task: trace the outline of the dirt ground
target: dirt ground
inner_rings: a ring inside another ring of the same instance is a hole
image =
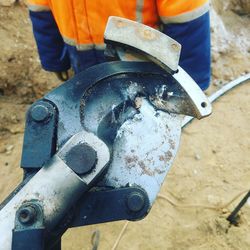
[[[250,249],[250,202],[240,211],[240,222],[238,226],[230,226],[225,218],[238,202],[239,198],[226,206],[229,201],[239,194],[250,189],[250,132],[249,128],[250,120],[250,81],[229,93],[213,105],[213,114],[208,118],[201,121],[195,121],[184,129],[179,153],[171,170],[164,183],[160,193],[169,199],[168,201],[162,198],[157,199],[149,215],[142,221],[129,223],[120,241],[117,249],[210,249],[235,249],[244,250]],[[18,184],[22,177],[22,172],[19,167],[24,127],[24,120],[25,112],[31,103],[48,91],[59,84],[54,75],[41,70],[25,5],[2,6],[0,1],[0,139],[0,202]],[[206,93],[210,94],[227,82],[239,76],[250,72],[250,7],[248,1],[240,0],[225,1],[213,0],[212,4],[211,17],[213,77],[211,87]],[[125,223],[125,221],[96,225],[70,230],[65,235],[63,239],[63,249],[91,249],[91,236],[94,230],[100,230],[100,244],[98,249],[105,250],[111,249]]]

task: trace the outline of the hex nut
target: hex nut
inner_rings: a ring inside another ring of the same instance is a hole
[[[18,214],[18,219],[20,223],[25,224],[33,224],[31,223],[35,222],[37,214],[35,208],[30,205],[27,206],[23,207],[22,207],[19,209]]]

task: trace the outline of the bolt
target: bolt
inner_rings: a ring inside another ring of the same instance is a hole
[[[85,143],[84,144],[80,144],[76,145],[70,149],[65,158],[66,162],[67,165],[76,173],[80,175],[86,174],[90,172],[95,166],[97,161],[97,154],[95,150],[91,147]]]
[[[122,28],[127,25],[121,20],[119,20],[116,22],[116,26],[119,28]]]
[[[50,113],[47,107],[41,104],[38,104],[34,106],[31,110],[31,115],[32,119],[36,121],[37,122],[42,122],[46,120],[50,115]]]
[[[176,51],[180,50],[179,49],[179,48],[178,44],[174,43],[172,44],[171,45],[172,49]]]
[[[144,197],[141,193],[137,192],[131,192],[128,196],[127,201],[127,205],[130,210],[134,212],[138,212],[143,209],[144,205],[145,205],[145,201]]]
[[[150,30],[147,29],[142,31],[143,33],[142,34],[143,38],[145,38],[147,40],[154,40],[156,37],[155,33]]]
[[[36,212],[35,208],[29,205],[28,206],[22,207],[20,209],[18,213],[18,220],[23,224],[30,224],[34,222],[36,218],[37,213]]]

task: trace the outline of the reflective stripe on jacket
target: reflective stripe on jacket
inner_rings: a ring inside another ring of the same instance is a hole
[[[108,17],[112,15],[123,17],[140,22],[155,28],[163,28],[164,33],[168,34],[168,27],[175,25],[177,33],[181,25],[185,25],[199,19],[208,12],[209,6],[208,0],[126,0],[112,0],[108,1],[102,0],[28,0],[30,14],[33,25],[34,34],[36,39],[41,60],[43,66],[46,70],[55,71],[55,68],[61,70],[69,67],[68,58],[75,71],[79,71],[77,67],[81,70],[96,63],[100,62],[104,59],[98,59],[99,55],[98,50],[104,50],[103,35]],[[61,55],[56,59],[62,61],[62,64],[53,63],[44,58],[51,57],[50,53],[53,47]],[[195,33],[195,29],[191,29],[192,34],[188,34],[190,40]],[[206,26],[205,30],[209,33],[207,27],[210,21],[206,19]],[[88,60],[88,55],[96,56],[96,62],[92,57]],[[175,39],[174,31],[170,28],[173,38]],[[47,43],[49,47],[49,52],[45,50]],[[53,40],[50,44],[48,40],[53,37],[55,32]],[[55,31],[57,26],[59,30],[59,34]],[[182,44],[183,50],[185,50],[185,44]],[[67,45],[63,47],[63,42]],[[58,43],[60,48],[56,48]],[[84,52],[86,52],[84,60]]]
[[[193,20],[208,11],[208,0],[193,0],[189,1],[185,0],[131,0],[127,1],[121,0],[111,0],[113,1],[98,0],[29,0],[29,9],[32,11],[46,11],[51,10],[63,38],[66,43],[73,46],[77,46],[77,49],[82,50],[88,50],[94,48],[103,48],[103,35],[107,20],[110,15],[123,17],[143,23],[152,27],[157,28],[159,23],[159,16],[164,23],[180,23]]]

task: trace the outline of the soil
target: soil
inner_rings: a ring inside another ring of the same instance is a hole
[[[250,87],[249,81],[223,97],[213,105],[213,115],[201,121],[195,121],[183,130],[180,150],[173,166],[163,185],[160,194],[168,199],[158,198],[155,203],[149,215],[141,221],[129,223],[120,241],[117,249],[236,249],[250,249],[250,201],[246,204],[240,213],[239,224],[235,226],[230,226],[226,219],[230,211],[236,206],[243,194],[227,206],[224,205],[242,192],[249,190],[250,168],[250,132],[249,128],[250,120],[250,107],[249,103]],[[0,200],[4,199],[8,194],[22,180],[22,172],[19,167],[21,154],[25,117],[25,112],[31,103],[59,84],[60,84],[53,74],[41,70],[39,61],[25,4],[13,4],[3,6],[0,1],[0,121]],[[227,82],[249,72],[250,66],[250,12],[249,1],[239,0],[225,1],[213,0],[211,14],[212,54],[212,85],[206,93],[210,94]],[[98,249],[111,249],[115,242],[125,222],[108,223],[69,230],[63,237],[63,249],[91,249],[91,236],[94,230],[100,230],[100,244]]]

